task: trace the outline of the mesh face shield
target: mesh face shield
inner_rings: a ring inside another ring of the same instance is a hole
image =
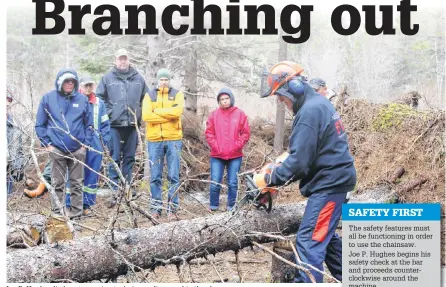
[[[269,96],[277,90],[277,88],[285,83],[287,75],[287,73],[283,73],[280,75],[276,74],[272,74],[265,70],[262,74],[260,92],[261,98],[264,98]]]
[[[261,98],[263,98],[267,97],[271,94],[272,90],[272,85],[270,85],[268,81],[270,76],[270,74],[265,68],[264,71],[262,73],[261,77],[260,94]]]

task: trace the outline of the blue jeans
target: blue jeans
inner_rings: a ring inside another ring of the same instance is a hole
[[[241,168],[242,157],[227,160],[211,157],[210,161],[211,169],[211,180],[212,182],[210,186],[210,206],[211,210],[216,210],[219,206],[219,197],[221,188],[221,184],[225,167],[227,168],[227,180],[228,190],[227,209],[230,210],[235,204],[237,196],[238,185],[237,174]]]
[[[323,271],[323,262],[325,262],[331,274],[340,281],[342,281],[342,240],[335,232],[342,213],[342,204],[346,202],[346,197],[347,193],[341,193],[329,194],[326,192],[313,193],[308,199],[305,211],[297,233],[296,242],[296,246],[297,252],[302,262],[309,264],[322,271]],[[298,271],[293,283],[311,283],[311,281],[306,273],[302,271]],[[311,269],[309,270],[316,280],[316,283],[323,283],[323,276],[319,273]]]
[[[149,156],[151,177],[150,182],[151,197],[150,208],[152,212],[158,212],[160,215],[163,206],[162,197],[162,178],[164,162],[164,157],[166,157],[167,165],[168,193],[168,203],[167,207],[168,213],[170,212],[175,213],[179,205],[179,198],[177,189],[179,186],[180,161],[182,146],[182,140],[172,140],[174,141],[151,142],[147,141],[147,147]]]
[[[111,136],[111,140],[109,144],[110,152],[113,161],[117,164],[121,171],[127,183],[131,184],[132,180],[132,169],[135,162],[135,155],[138,141],[137,132],[135,127],[112,127],[110,130]],[[114,183],[118,184],[119,180],[118,172],[115,170],[113,162],[109,164],[109,177]],[[119,188],[113,184],[111,184],[113,192]]]

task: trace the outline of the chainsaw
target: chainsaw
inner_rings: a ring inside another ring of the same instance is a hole
[[[267,187],[260,190],[253,179],[253,173],[246,173],[244,176],[247,187],[247,189],[245,192],[245,196],[236,204],[232,210],[232,214],[235,214],[243,206],[247,204],[251,204],[260,210],[264,210],[268,213],[272,210],[272,203],[273,199],[277,196],[278,190],[274,187]],[[289,155],[287,152],[285,152],[277,158],[274,163],[267,164],[262,168],[261,173],[266,173],[271,174],[273,167],[281,164]]]
[[[255,207],[260,210],[265,210],[267,213],[271,212],[273,199],[277,193],[277,190],[274,188],[269,188],[259,189],[256,185],[253,179],[253,173],[249,173],[244,176],[247,187],[244,197],[236,204],[232,210],[232,213],[235,214],[239,210],[246,204],[251,204]]]

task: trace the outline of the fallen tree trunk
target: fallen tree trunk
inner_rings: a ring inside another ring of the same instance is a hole
[[[278,233],[285,235],[296,233],[305,209],[305,202],[287,205],[275,206],[269,214],[255,209],[247,210],[242,210],[234,216],[227,213],[201,218],[158,225],[147,229],[132,229],[119,232],[114,231],[115,240],[111,243],[111,235],[105,235],[85,238],[53,245],[43,245],[29,249],[16,251],[6,255],[8,282],[20,283],[25,282],[39,283],[44,282],[53,282],[64,279],[68,279],[78,282],[86,282],[114,276],[125,275],[130,267],[137,271],[141,268],[146,269],[152,269],[159,265],[170,264],[182,264],[192,259],[230,250],[237,250],[252,245],[252,240],[262,243],[271,242],[276,239],[259,235],[259,233]],[[381,203],[388,201],[388,194],[382,191]],[[377,202],[374,191],[374,196],[370,196],[372,202]],[[355,199],[353,194],[351,201]]]
[[[44,245],[7,254],[7,282],[52,282],[62,279],[68,279],[79,282],[85,282],[105,278],[111,275],[122,275],[127,273],[129,264],[145,269],[168,263],[181,263],[191,259],[229,250],[237,250],[251,245],[251,236],[247,236],[253,231],[266,233],[279,232],[286,234],[293,233],[297,231],[304,209],[304,204],[294,204],[285,206],[277,206],[267,217],[264,211],[255,210],[243,211],[232,217],[226,213],[208,217],[159,225],[146,229],[133,229],[114,233],[115,240],[112,244],[108,235],[83,238],[75,241],[60,243],[56,246]],[[268,242],[274,239],[253,237],[260,242]]]
[[[352,194],[349,200],[349,203],[363,203],[361,202],[370,203],[395,203],[399,201],[399,199],[396,191],[391,189],[388,185],[381,185],[373,188],[362,191],[360,190]]]

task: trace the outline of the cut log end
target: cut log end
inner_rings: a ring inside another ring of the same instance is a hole
[[[51,218],[47,221],[45,230],[46,234],[46,239],[47,243],[52,243],[73,240],[73,234],[67,222],[61,221],[57,219],[53,218]]]
[[[40,241],[41,235],[40,231],[36,228],[34,227],[30,227],[30,231],[32,239],[33,239],[36,244],[36,246],[39,241]]]

